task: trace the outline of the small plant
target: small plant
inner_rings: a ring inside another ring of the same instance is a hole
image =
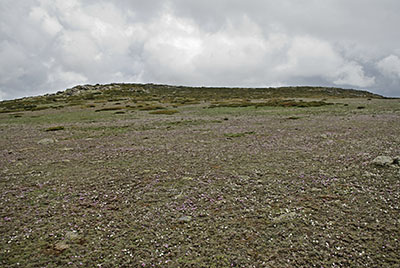
[[[223,135],[229,138],[231,138],[242,137],[248,135],[255,134],[255,132],[253,131],[249,132],[235,133],[226,133]]]
[[[255,108],[262,107],[298,107],[302,108],[309,107],[318,107],[326,105],[332,105],[332,103],[328,103],[323,101],[308,101],[310,102],[291,100],[271,99],[271,100],[264,102],[253,102],[246,100],[235,100],[218,102],[214,102],[207,108],[229,107],[233,108],[238,107],[247,107],[254,106]]]
[[[144,106],[138,105],[138,107],[141,107],[140,110],[147,111],[156,110],[160,110],[165,109],[165,107],[158,105],[154,105]]]
[[[292,116],[285,119],[290,120],[297,120],[301,118],[302,117]]]
[[[57,131],[63,130],[66,128],[63,126],[55,126],[53,127],[48,128],[44,131],[49,132]]]
[[[124,107],[118,106],[114,107],[108,107],[95,110],[95,112],[108,111],[113,111],[120,110],[124,109]]]
[[[177,110],[160,110],[156,111],[148,112],[151,114],[157,114],[170,115],[175,114],[180,112]]]

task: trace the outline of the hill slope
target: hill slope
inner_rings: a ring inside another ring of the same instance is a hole
[[[228,88],[206,87],[193,87],[147,84],[120,84],[114,83],[105,85],[81,85],[59,92],[42,96],[24,98],[15,100],[0,102],[0,113],[37,110],[41,110],[51,108],[61,108],[67,106],[80,105],[90,103],[94,101],[127,100],[134,102],[146,102],[150,101],[162,103],[169,103],[182,105],[210,101],[223,101],[235,99],[247,100],[251,100],[299,98],[383,98],[385,97],[365,91],[349,89],[322,87],[291,87],[269,88]]]
[[[297,90],[297,96],[311,92],[314,98],[268,97],[268,89],[197,89],[147,85],[109,85],[105,86],[82,86],[52,95],[1,103],[3,108],[23,112],[0,113],[0,267],[262,267],[400,267],[400,148],[399,143],[400,123],[400,99],[347,98],[353,94],[364,94],[359,92],[337,90],[343,98],[315,98],[315,92],[328,92],[320,88]]]

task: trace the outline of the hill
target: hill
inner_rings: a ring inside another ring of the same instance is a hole
[[[312,98],[316,99],[333,98],[383,98],[385,97],[365,91],[338,88],[322,87],[304,87],[254,88],[198,87],[172,86],[168,85],[144,84],[120,84],[114,83],[105,85],[80,85],[57,93],[34,97],[30,97],[14,100],[0,102],[0,113],[42,110],[51,108],[58,109],[67,106],[81,105],[95,102],[114,101],[125,101],[125,104],[142,102],[145,107],[147,102],[157,103],[158,107],[166,106],[162,104],[169,103],[173,105],[184,105],[202,102],[229,102],[233,99],[235,103],[248,103],[248,100],[270,100],[285,100],[297,98]],[[136,105],[130,105],[132,109]]]
[[[111,84],[78,86],[55,94],[4,102],[0,106],[0,267],[277,267],[400,267],[400,223],[399,218],[400,190],[400,99],[388,99],[362,91],[312,87],[267,89],[192,88],[155,85]]]

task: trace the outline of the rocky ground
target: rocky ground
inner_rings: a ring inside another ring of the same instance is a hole
[[[176,113],[154,114],[148,111],[102,109],[92,106],[67,106],[63,108],[0,114],[0,266],[5,267],[394,267],[400,266],[400,140],[400,101],[396,99],[327,99],[332,105],[317,107],[222,107],[208,108],[210,104],[202,103],[175,107]]]

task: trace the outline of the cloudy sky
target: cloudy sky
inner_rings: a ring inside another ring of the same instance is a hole
[[[258,87],[290,85],[317,85],[364,89],[387,96],[400,96],[400,1],[396,0],[118,0],[111,1],[94,0],[0,0],[0,100],[55,92],[79,84],[90,84],[116,82],[146,82],[180,85]]]

